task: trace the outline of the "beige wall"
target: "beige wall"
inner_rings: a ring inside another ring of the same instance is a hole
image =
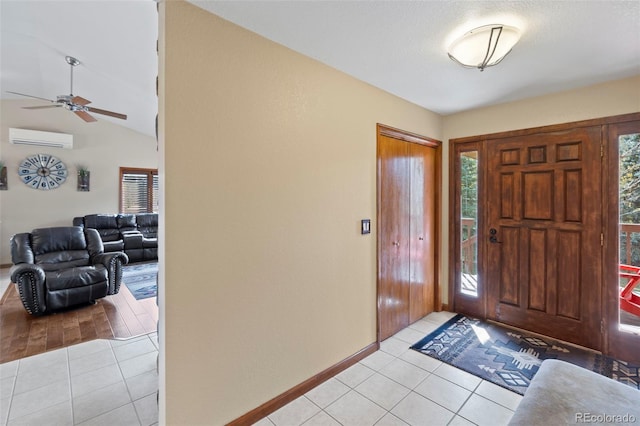
[[[468,136],[479,135],[556,124],[623,114],[640,111],[640,75],[633,77],[573,90],[487,107],[445,116],[443,120],[443,130],[446,140]]]
[[[267,40],[186,3],[177,1],[161,3],[161,57],[162,81],[161,103],[165,189],[165,270],[161,333],[164,337],[164,404],[167,424],[224,424],[362,349],[376,340],[376,234],[359,235],[359,221],[376,216],[376,122],[440,139],[440,117]]]
[[[450,139],[570,122],[636,112],[640,112],[640,76],[624,79],[559,93],[477,109],[443,117],[442,123],[444,143],[443,150],[443,200],[442,229],[448,229],[449,223],[449,148],[448,143]],[[441,282],[448,283],[448,266],[446,262],[447,256],[442,256],[445,260]],[[442,253],[448,253],[448,239],[443,237]],[[443,288],[446,302],[446,284]]]
[[[71,226],[73,217],[93,213],[117,213],[119,206],[118,202],[119,192],[118,182],[120,166],[157,168],[158,154],[155,138],[141,134],[105,120],[87,124],[66,110],[23,110],[22,106],[35,105],[31,100],[4,100],[0,105],[0,159],[8,169],[8,190],[0,192],[0,264],[11,264],[9,238],[17,232],[30,232],[33,228],[55,226]],[[18,166],[26,156],[39,153],[54,155],[65,163],[69,172],[69,177],[61,187],[48,191],[35,190],[23,184],[17,175]],[[74,149],[69,149],[34,147],[9,144],[9,127],[74,134]],[[77,165],[87,166],[91,173],[91,190],[87,192],[77,192]]]

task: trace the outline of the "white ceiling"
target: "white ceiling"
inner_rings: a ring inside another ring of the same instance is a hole
[[[456,1],[232,1],[190,0],[195,4],[239,25],[398,96],[436,112],[445,114],[579,87],[640,74],[640,1],[532,1],[490,1],[478,0]],[[74,93],[93,101],[92,106],[128,114],[127,122],[102,116],[97,117],[119,123],[152,136],[157,104],[155,93],[157,21],[156,4],[151,0],[0,1],[1,40],[0,87],[2,98],[20,98],[5,92],[9,90],[52,99],[69,91],[69,67],[64,60],[65,55],[75,56],[84,63],[74,71]],[[500,65],[482,71],[462,68],[447,57],[446,48],[453,39],[472,28],[494,22],[518,26],[523,32],[520,42]],[[68,113],[57,109],[31,110],[31,114]]]
[[[640,74],[640,1],[531,1],[239,1],[190,0],[195,4],[257,33],[405,99],[439,113],[448,114],[478,107],[550,93]],[[448,58],[446,48],[456,37],[476,27],[496,23],[512,24],[524,31],[521,40],[502,63],[484,71],[462,68]]]

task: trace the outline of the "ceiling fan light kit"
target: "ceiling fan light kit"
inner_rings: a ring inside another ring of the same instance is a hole
[[[86,122],[93,122],[98,121],[89,112],[100,114],[120,119],[127,120],[127,115],[106,110],[88,106],[86,106],[92,102],[82,97],[73,95],[73,68],[81,64],[79,60],[71,56],[65,56],[65,60],[70,66],[70,95],[58,95],[56,100],[52,100],[40,97],[11,91],[6,91],[9,93],[47,101],[54,105],[23,107],[25,109],[40,109],[62,107],[72,112]]]
[[[448,56],[454,61],[466,68],[475,68],[481,71],[488,67],[496,65],[502,61],[511,51],[515,44],[519,41],[521,33],[517,27],[500,24],[482,26],[469,31],[454,41],[450,46],[448,50]]]

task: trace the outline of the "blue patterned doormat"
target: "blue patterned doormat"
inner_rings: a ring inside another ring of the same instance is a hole
[[[598,353],[587,350],[549,338],[545,338],[464,316],[459,314],[412,346],[413,349],[522,395],[537,372],[544,359],[559,359],[588,369],[626,384],[640,390],[639,365],[633,365],[604,356]]]
[[[144,263],[137,263],[123,266],[123,274],[122,281],[137,300],[153,297],[157,296],[157,286],[158,264],[157,262],[148,262]]]

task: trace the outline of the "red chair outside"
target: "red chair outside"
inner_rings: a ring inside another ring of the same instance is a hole
[[[625,311],[634,315],[640,316],[640,295],[632,293],[637,286],[640,291],[640,267],[622,264],[620,264],[620,277],[624,279],[628,279],[627,283],[620,293],[620,308]]]

